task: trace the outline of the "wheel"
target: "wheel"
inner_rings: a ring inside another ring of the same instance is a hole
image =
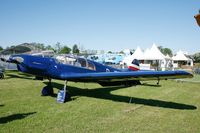
[[[42,89],[41,94],[43,96],[48,96],[53,95],[53,90],[52,86],[48,85],[46,86]]]

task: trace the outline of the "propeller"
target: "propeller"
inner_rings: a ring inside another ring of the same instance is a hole
[[[6,59],[4,58],[0,58],[1,61],[6,62]]]
[[[25,60],[21,57],[17,56],[15,57],[10,57],[8,60],[4,58],[0,58],[2,60],[0,61],[11,63],[20,64]]]

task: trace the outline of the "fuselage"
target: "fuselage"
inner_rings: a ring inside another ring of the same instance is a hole
[[[63,63],[54,58],[46,57],[42,57],[27,55],[15,55],[10,57],[10,62],[15,62],[19,71],[50,79],[56,79],[72,81],[79,82],[96,82],[103,85],[113,85],[124,84],[128,83],[130,84],[139,82],[137,81],[146,80],[158,80],[167,79],[186,78],[194,76],[188,72],[182,71],[133,71],[129,69],[118,69],[98,63],[91,60],[87,60],[83,58],[72,59],[68,59]]]
[[[121,72],[122,70],[121,69],[117,69],[112,67],[101,64],[91,60],[88,60],[83,58],[79,58],[76,60],[81,60],[85,62],[83,66],[75,65],[64,63],[61,62],[54,58],[48,57],[44,57],[28,55],[13,55],[15,56],[11,56],[10,59],[11,60],[16,57],[21,58],[23,58],[23,62],[17,64],[17,67],[19,71],[35,75],[39,76],[57,78],[55,79],[60,79],[59,75],[62,75],[62,73],[70,73],[68,74],[76,73],[80,73],[78,74],[85,73],[104,72]],[[122,71],[130,71],[128,69],[125,69]]]

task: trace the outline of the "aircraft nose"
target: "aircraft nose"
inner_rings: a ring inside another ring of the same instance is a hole
[[[16,57],[11,57],[10,60],[15,61],[13,62],[19,63],[19,64],[23,62],[25,60],[23,58],[19,56],[14,56]]]

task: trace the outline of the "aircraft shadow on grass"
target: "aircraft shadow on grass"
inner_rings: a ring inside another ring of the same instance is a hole
[[[71,96],[83,96],[95,98],[104,99],[110,100],[118,102],[122,102],[129,103],[130,99],[131,98],[132,98],[131,103],[138,104],[140,104],[150,106],[158,107],[175,109],[186,110],[193,110],[197,109],[197,107],[192,105],[185,104],[173,102],[164,101],[160,100],[152,99],[147,99],[134,97],[124,96],[112,94],[110,93],[115,90],[122,89],[122,87],[111,87],[105,88],[87,89],[83,89],[75,87],[69,86],[67,86],[69,90]],[[63,87],[63,85],[58,83],[52,82],[53,87],[58,89],[62,89]],[[48,82],[43,82],[46,84],[48,84]]]
[[[6,79],[15,78],[27,79],[32,80],[33,78],[34,77],[30,76],[29,77],[25,75],[21,74],[15,75],[17,74],[12,74],[8,73],[7,75],[6,73]]]
[[[37,112],[31,112],[29,113],[22,113],[10,115],[5,117],[1,117],[0,120],[0,124],[4,124],[15,120],[23,119],[29,116],[30,115],[32,115],[36,113]]]
[[[141,86],[142,86],[155,87],[153,88],[157,87],[161,87],[161,85],[150,84],[146,83],[142,83]]]

